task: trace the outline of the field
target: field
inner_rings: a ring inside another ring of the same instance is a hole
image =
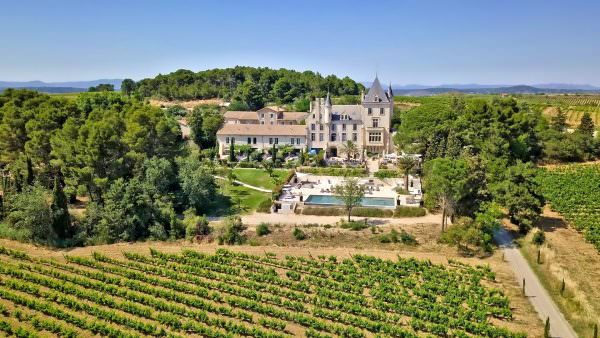
[[[379,335],[401,337],[435,335],[517,337],[526,335],[509,331],[504,326],[513,317],[509,300],[498,287],[494,273],[486,266],[470,266],[453,260],[444,265],[408,258],[394,261],[356,254],[349,259],[326,256],[304,258],[296,256],[279,257],[269,253],[251,255],[222,249],[208,254],[188,249],[174,254],[151,249],[149,254],[126,252],[116,258],[96,252],[90,256],[67,255],[62,259],[38,257],[2,247],[0,251],[0,294],[1,314],[0,331],[9,332],[41,330],[63,336],[165,336],[173,337],[192,336],[225,337],[233,336],[274,337],[298,336],[321,337],[333,336],[362,337]]]
[[[600,164],[584,164],[580,165],[575,165],[559,166],[552,169],[542,169],[538,178],[542,192],[544,196],[550,204],[551,208],[564,216],[567,222],[573,226],[577,230],[583,233],[584,237],[600,251]]]

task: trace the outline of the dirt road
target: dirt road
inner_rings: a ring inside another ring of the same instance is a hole
[[[513,244],[513,240],[511,236],[505,229],[501,228],[494,236],[494,238],[504,253],[504,258],[513,270],[515,276],[521,285],[525,278],[525,294],[533,305],[539,316],[545,322],[548,317],[550,320],[550,332],[552,337],[569,338],[576,338],[577,335],[572,328],[539,281],[537,277],[517,247]]]
[[[255,213],[248,215],[243,215],[242,218],[244,224],[253,225],[257,225],[261,223],[282,224],[294,225],[297,224],[333,224],[339,221],[343,218],[347,218],[347,216],[320,216],[308,215],[286,214],[275,214]],[[441,216],[434,214],[428,214],[422,217],[396,218],[368,218],[370,224],[381,225],[386,225],[395,224],[399,225],[418,224],[427,224],[434,223],[441,224]],[[362,220],[365,217],[352,217],[352,219]]]

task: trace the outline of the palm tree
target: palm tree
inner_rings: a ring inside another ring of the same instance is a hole
[[[359,153],[358,148],[354,142],[350,140],[348,140],[342,144],[342,150],[341,148],[342,153],[346,154],[347,160],[349,162],[350,158],[355,156]]]
[[[402,173],[404,178],[404,188],[407,192],[408,190],[409,178],[409,173],[416,167],[418,162],[413,158],[408,156],[404,156],[398,159],[398,165],[399,169]]]

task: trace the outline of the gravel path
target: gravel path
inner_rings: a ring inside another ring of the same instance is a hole
[[[550,296],[542,285],[516,245],[514,245],[512,237],[503,227],[495,233],[494,237],[504,254],[504,258],[513,270],[515,276],[521,285],[525,278],[525,293],[531,303],[544,323],[550,317],[550,332],[552,337],[571,338],[576,338],[577,335],[553,301]]]

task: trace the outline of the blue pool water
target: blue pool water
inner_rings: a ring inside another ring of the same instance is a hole
[[[342,200],[335,196],[327,195],[310,195],[305,199],[305,204],[322,205],[338,205],[343,206],[344,204]],[[391,208],[395,207],[395,202],[393,198],[377,197],[364,197],[361,201],[361,206],[368,207],[382,207]]]

